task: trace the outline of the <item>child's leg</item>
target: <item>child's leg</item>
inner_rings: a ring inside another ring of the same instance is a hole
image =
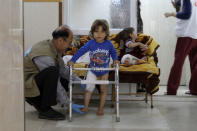
[[[87,90],[85,93],[84,104],[85,107],[81,109],[81,111],[86,112],[88,112],[88,107],[90,99],[91,98],[92,92],[91,92]]]
[[[100,92],[101,90],[100,95],[100,104],[98,110],[97,115],[100,116],[104,115],[103,110],[106,98],[107,92],[106,85],[101,85],[100,88]],[[108,80],[108,74],[106,74],[102,76],[101,79],[102,80]]]
[[[93,84],[87,84],[86,89],[84,101],[84,106],[86,106],[82,109],[81,110],[81,111],[88,112],[88,107],[92,93],[95,87],[95,85]],[[89,81],[93,81],[97,80],[97,77],[90,71],[88,71],[87,75],[87,79],[85,80]]]

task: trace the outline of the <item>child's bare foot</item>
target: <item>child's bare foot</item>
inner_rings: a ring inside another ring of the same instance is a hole
[[[88,110],[89,109],[84,108],[79,109],[83,112],[86,112],[87,114]]]
[[[104,114],[105,113],[101,112],[98,111],[96,115],[99,116],[103,116]]]

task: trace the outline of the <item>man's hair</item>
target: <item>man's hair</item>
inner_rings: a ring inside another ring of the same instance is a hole
[[[109,36],[109,26],[108,22],[104,19],[98,19],[94,21],[91,27],[90,33],[89,33],[91,38],[92,36],[93,38],[93,33],[96,31],[99,26],[102,26],[103,31],[107,32],[106,33],[105,41]]]
[[[65,39],[66,38],[68,38],[70,33],[69,34],[70,30],[69,27],[67,25],[63,25],[59,27],[54,30],[52,34],[53,39],[57,39],[61,37]]]

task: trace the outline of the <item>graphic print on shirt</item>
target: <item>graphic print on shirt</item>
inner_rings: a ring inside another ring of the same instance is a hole
[[[93,66],[96,67],[104,67],[104,65],[107,65],[105,64],[109,63],[110,58],[109,55],[109,51],[108,50],[100,49],[97,48],[97,49],[91,52],[90,53],[90,58],[93,63]]]

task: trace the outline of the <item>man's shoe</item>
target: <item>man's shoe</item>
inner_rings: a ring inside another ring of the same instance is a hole
[[[62,114],[58,112],[51,108],[49,110],[45,111],[40,111],[39,114],[39,118],[41,119],[56,120],[65,120],[65,115]]]
[[[33,106],[34,106],[35,109],[39,112],[41,110],[39,105],[32,101],[31,98],[25,98],[25,101],[29,104]]]
[[[197,95],[197,93],[189,92],[191,91],[186,91],[185,94],[193,95]]]
[[[164,92],[164,95],[176,95],[176,93],[172,92]]]
[[[190,91],[186,91],[185,94],[191,95]]]
[[[137,88],[137,92],[141,93],[142,92],[146,92],[146,89],[142,88],[138,89]]]

